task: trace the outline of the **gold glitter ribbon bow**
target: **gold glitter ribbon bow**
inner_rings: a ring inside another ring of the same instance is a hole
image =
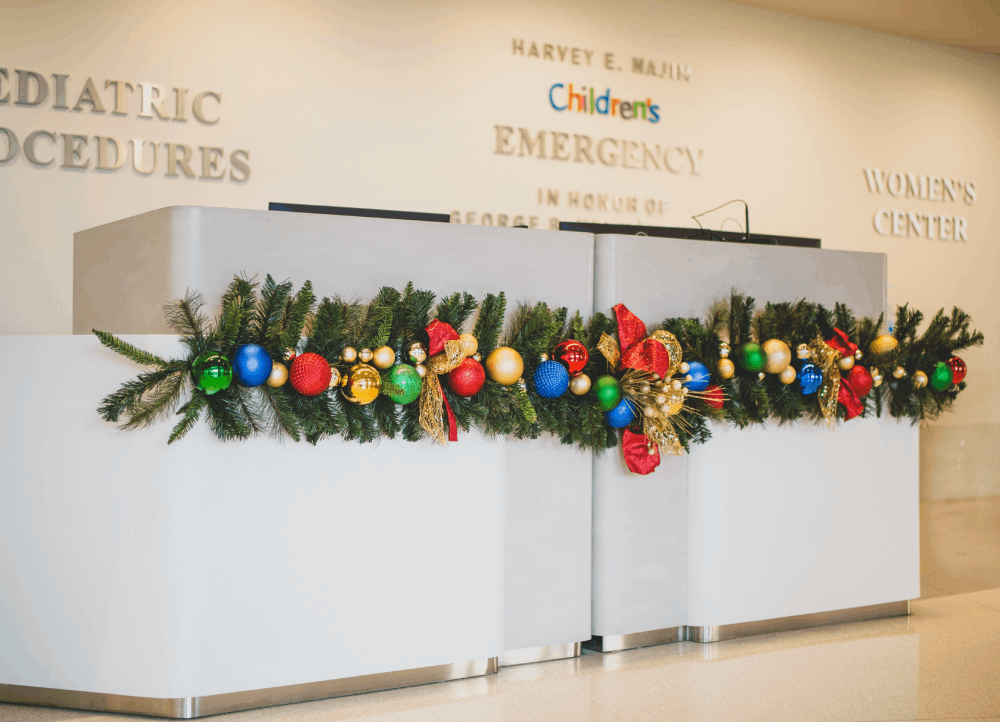
[[[829,428],[833,429],[836,425],[836,412],[840,385],[841,381],[839,369],[837,364],[840,354],[836,349],[832,348],[821,338],[817,338],[809,344],[810,361],[818,367],[823,375],[823,380],[817,392],[818,394],[821,412]]]
[[[430,358],[426,363],[427,371],[423,379],[420,397],[420,410],[419,423],[437,443],[446,444],[448,440],[457,441],[456,421],[444,395],[439,376],[455,369],[468,357],[474,354],[476,349],[464,346],[460,339],[444,341],[444,352]],[[449,419],[449,434],[444,433],[444,415],[446,411]]]

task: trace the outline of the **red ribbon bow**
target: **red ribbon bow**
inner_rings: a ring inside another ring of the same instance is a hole
[[[619,343],[622,355],[619,367],[634,369],[656,374],[662,378],[666,377],[670,364],[670,357],[663,343],[647,337],[647,330],[645,324],[622,304],[613,307],[617,319]],[[622,451],[627,466],[633,473],[644,475],[652,473],[658,466],[661,460],[657,444],[650,441],[647,435],[633,432],[626,428],[623,432],[622,441]]]
[[[450,324],[434,319],[425,329],[429,338],[428,355],[432,357],[444,352],[445,342],[453,340],[459,340],[460,336]],[[457,443],[457,424],[455,416],[447,398],[447,393],[442,384],[441,393],[449,427],[448,440]]]
[[[845,420],[849,420],[859,415],[863,409],[863,405],[860,399],[869,391],[860,391],[857,377],[850,374],[841,374],[838,396],[838,402],[846,408]],[[835,328],[833,337],[824,343],[839,352],[842,357],[853,356],[859,347],[850,341],[846,333],[839,329]]]
[[[646,325],[622,304],[618,304],[613,309],[617,317],[619,342],[622,355],[619,368],[629,368],[654,373],[662,378],[666,376],[670,363],[670,357],[663,344],[648,337]]]

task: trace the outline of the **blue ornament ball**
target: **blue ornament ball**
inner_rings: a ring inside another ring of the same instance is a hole
[[[815,393],[819,388],[823,381],[823,373],[812,363],[804,363],[801,367],[798,374],[798,382],[802,393],[806,395]]]
[[[615,408],[604,413],[609,425],[613,428],[623,428],[629,425],[636,417],[636,412],[633,403],[628,400],[623,398]]]
[[[273,362],[267,351],[258,344],[245,344],[238,348],[232,360],[232,365],[236,379],[241,385],[249,387],[258,387],[267,381],[272,370]]]
[[[534,373],[533,379],[536,392],[544,398],[557,398],[561,396],[567,391],[569,384],[569,374],[565,367],[558,362],[550,360],[540,363]]]
[[[699,392],[704,391],[708,388],[710,380],[710,373],[707,367],[703,363],[696,361],[688,362],[689,370],[687,375],[691,376],[691,381],[685,381],[683,385],[691,391]]]

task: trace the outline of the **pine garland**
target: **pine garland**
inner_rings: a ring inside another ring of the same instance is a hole
[[[506,326],[507,299],[502,292],[479,300],[461,291],[442,298],[409,284],[401,291],[384,286],[367,305],[333,296],[318,300],[309,281],[297,289],[268,275],[262,283],[237,275],[224,293],[219,317],[211,322],[205,317],[203,297],[194,292],[165,307],[167,322],[188,350],[187,358],[167,360],[138,348],[106,332],[93,331],[104,346],[148,369],[105,398],[97,411],[105,419],[127,429],[148,426],[172,413],[179,417],[167,439],[173,444],[204,418],[219,439],[232,440],[264,435],[313,443],[331,436],[366,443],[385,437],[418,441],[428,436],[420,423],[419,404],[397,405],[388,396],[402,392],[382,370],[382,393],[368,405],[350,404],[336,388],[311,397],[300,394],[291,385],[248,388],[235,383],[211,396],[192,383],[191,368],[196,356],[210,351],[231,359],[242,344],[259,343],[276,363],[300,353],[314,353],[346,371],[341,359],[342,349],[390,347],[400,360],[410,342],[428,338],[425,329],[434,318],[475,336],[482,359],[503,345],[517,350],[524,362],[523,385],[504,386],[488,378],[479,393],[465,398],[443,388],[460,430],[481,429],[486,435],[534,439],[551,432],[563,443],[598,452],[619,444],[619,434],[607,424],[594,393],[543,398],[534,387],[534,370],[560,342],[574,338],[586,347],[590,357],[583,371],[592,380],[614,371],[597,348],[601,338],[617,331],[613,317],[597,312],[587,324],[581,315],[543,303],[518,305]],[[771,420],[781,423],[823,419],[816,395],[803,395],[795,383],[786,385],[775,375],[738,374],[725,380],[715,370],[725,342],[735,349],[744,342],[779,339],[791,347],[832,336],[837,328],[866,353],[880,333],[883,319],[859,319],[839,302],[832,310],[806,300],[757,306],[755,299],[734,290],[728,299],[715,305],[704,319],[668,318],[648,331],[665,330],[677,337],[685,361],[703,361],[725,397],[721,410],[711,406],[702,395],[686,396],[686,423],[675,425],[682,448],[710,439],[709,421],[726,422],[741,428]],[[959,309],[937,312],[921,335],[922,314],[903,305],[896,311],[894,350],[865,357],[864,365],[879,368],[885,381],[862,399],[861,416],[886,414],[918,422],[935,418],[948,409],[966,386],[964,380],[941,391],[912,382],[917,371],[928,373],[957,352],[983,343],[983,334],[970,329],[970,317]]]

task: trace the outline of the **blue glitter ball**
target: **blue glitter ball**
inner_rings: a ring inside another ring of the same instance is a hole
[[[271,372],[273,364],[271,357],[264,348],[256,344],[245,344],[238,348],[233,358],[232,365],[236,379],[241,385],[249,387],[257,387],[267,381]]]
[[[682,384],[692,391],[699,392],[706,390],[708,388],[710,379],[710,373],[707,367],[703,363],[696,361],[692,361],[688,363],[689,367],[688,375],[691,377],[691,381],[686,381]]]
[[[629,425],[636,417],[636,413],[635,406],[629,401],[623,398],[615,408],[604,413],[609,425],[613,428],[623,428]]]
[[[823,373],[812,363],[804,363],[798,373],[798,382],[802,393],[806,395],[814,393],[818,390],[823,381]]]
[[[534,373],[533,380],[536,392],[544,398],[557,398],[561,396],[567,391],[569,384],[569,374],[565,367],[557,361],[550,360],[540,363]]]

